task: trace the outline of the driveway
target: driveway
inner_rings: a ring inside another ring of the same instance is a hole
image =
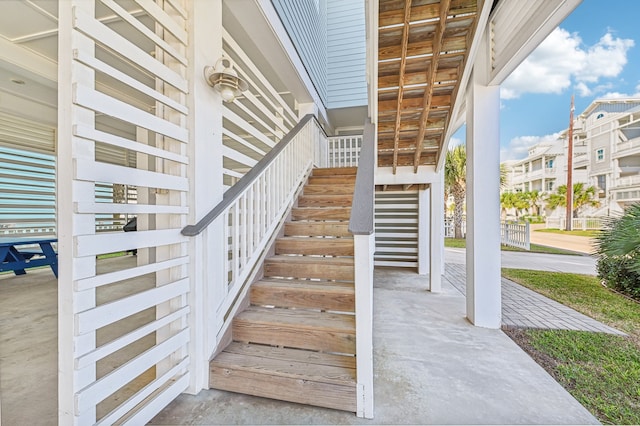
[[[587,255],[560,255],[540,253],[520,252],[502,251],[501,254],[502,267],[508,268],[527,269],[557,272],[563,272],[592,275],[596,275],[596,263],[595,258]],[[451,263],[462,264],[466,263],[466,249],[454,248],[445,248],[445,263]]]

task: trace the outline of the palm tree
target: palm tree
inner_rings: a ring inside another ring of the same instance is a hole
[[[542,199],[540,192],[536,190],[532,190],[534,191],[529,191],[524,194],[528,203],[528,207],[526,208],[530,208],[533,210],[533,214],[537,216],[539,215],[540,207],[540,203]]]
[[[576,218],[580,209],[586,206],[598,207],[600,203],[594,199],[596,192],[595,186],[585,187],[584,183],[579,183],[573,184],[573,196],[572,217]],[[557,188],[557,193],[549,194],[546,200],[548,208],[553,209],[560,207],[566,207],[566,194],[567,189],[566,185],[562,185]]]
[[[462,238],[462,227],[463,207],[466,191],[466,149],[464,145],[459,145],[447,152],[446,157],[444,173],[444,177],[445,191],[453,196],[454,202],[454,234],[455,238]]]
[[[596,238],[596,250],[598,257],[597,263],[598,275],[608,285],[634,297],[640,299],[640,202],[628,207],[622,216],[610,218],[605,224],[604,228],[599,232]]]

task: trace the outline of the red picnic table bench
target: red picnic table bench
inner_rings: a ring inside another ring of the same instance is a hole
[[[58,263],[57,254],[51,244],[57,242],[57,238],[45,237],[0,237],[0,272],[12,271],[17,275],[23,275],[27,273],[24,269],[49,265],[57,279],[58,276]]]

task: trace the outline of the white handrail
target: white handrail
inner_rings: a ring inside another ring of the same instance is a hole
[[[316,159],[314,153],[326,153],[326,149],[318,150],[316,145],[324,143],[324,134],[315,118],[308,116],[288,135],[280,142],[283,146],[274,148],[262,161],[226,193],[222,202],[196,225],[187,227],[182,232],[186,235],[196,235],[201,232],[205,239],[214,238],[222,238],[226,247],[224,263],[217,277],[210,277],[208,285],[214,294],[223,295],[217,306],[215,322],[216,333],[219,338],[224,335],[230,325],[234,315],[238,310],[259,263],[264,257],[266,249],[295,201],[299,190],[305,182],[315,163],[322,163],[324,159]],[[223,229],[223,235],[207,235],[219,229]],[[207,226],[221,221],[220,226]]]

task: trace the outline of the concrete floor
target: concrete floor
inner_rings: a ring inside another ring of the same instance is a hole
[[[58,292],[57,282],[50,268],[28,269],[26,275],[1,274],[0,279],[0,422],[3,426],[41,425],[57,424],[57,329],[57,301]],[[97,376],[102,377],[155,344],[155,335],[151,334],[138,340],[134,345],[116,352],[97,363]],[[133,281],[113,284],[98,289],[96,296],[98,305],[153,287],[155,283],[153,275],[145,275]],[[96,333],[96,342],[100,345],[155,319],[155,309],[147,310],[101,329]],[[150,370],[135,378],[120,391],[115,393],[99,404],[97,411],[98,419],[108,412],[154,378],[155,371]],[[131,256],[100,260],[97,266],[98,274],[135,266],[136,258]]]
[[[373,421],[356,418],[353,414],[212,390],[202,391],[197,396],[181,395],[150,423],[155,425],[218,424],[598,424],[597,420],[501,331],[473,327],[465,318],[465,298],[448,283],[444,283],[442,294],[432,294],[426,291],[427,279],[409,271],[394,269],[377,269],[375,276],[374,309],[375,417]]]
[[[374,421],[359,419],[352,414],[211,390],[201,392],[196,396],[182,395],[153,420],[152,424],[478,424],[582,424],[597,423],[593,417],[500,330],[490,330],[473,327],[464,319],[464,297],[446,282],[440,295],[426,292],[427,277],[421,277],[408,270],[378,269],[375,276],[374,308],[375,382],[376,414]],[[25,277],[0,276],[0,401],[3,426],[56,424],[57,414],[57,306],[57,290],[51,270],[30,270]],[[109,371],[111,365],[103,365],[104,371]],[[110,291],[123,291],[116,287]]]

